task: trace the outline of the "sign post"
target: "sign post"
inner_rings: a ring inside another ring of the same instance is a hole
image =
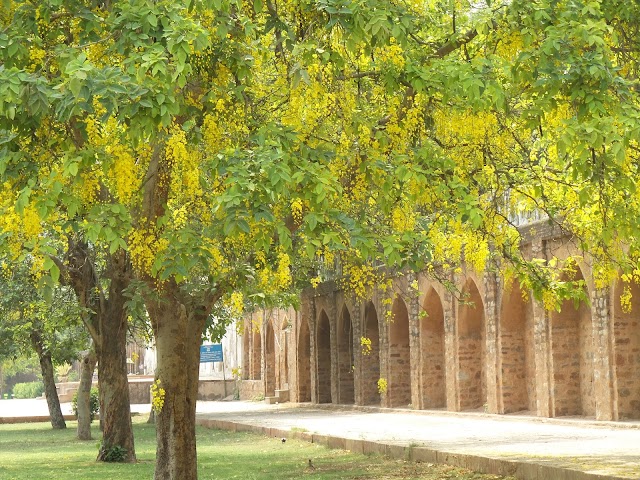
[[[222,346],[221,344],[214,344],[210,345],[200,345],[200,363],[207,363],[222,362],[223,370],[222,369],[223,377],[223,383],[224,397],[226,398],[227,394],[226,387],[226,381],[224,360]]]

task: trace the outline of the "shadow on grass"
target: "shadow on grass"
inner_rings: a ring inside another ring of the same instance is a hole
[[[283,480],[304,478],[333,479],[444,480],[448,479],[471,480],[486,480],[500,477],[478,474],[451,467],[391,460],[380,457],[357,455],[341,450],[331,450],[318,445],[291,439],[270,438],[249,433],[238,433],[198,428],[199,479]],[[99,432],[95,427],[92,433],[96,441],[82,442],[75,439],[75,422],[69,422],[67,430],[55,431],[47,424],[39,424],[0,426],[0,477],[18,480],[34,480],[43,478],[92,480],[97,479],[139,480],[153,477],[155,458],[155,426],[139,422],[134,423],[138,464],[107,464],[95,462]]]

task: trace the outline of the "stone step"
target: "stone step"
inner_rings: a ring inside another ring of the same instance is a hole
[[[279,403],[279,398],[276,396],[266,396],[264,400],[265,403],[268,404],[274,404]]]

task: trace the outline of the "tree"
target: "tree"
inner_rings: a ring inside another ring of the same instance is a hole
[[[57,289],[55,301],[45,302],[36,289],[27,264],[10,271],[4,266],[0,282],[3,294],[0,300],[0,343],[4,352],[16,348],[18,353],[28,356],[36,354],[40,365],[40,369],[44,385],[44,391],[50,415],[52,427],[58,429],[66,428],[66,424],[61,410],[54,377],[54,366],[71,362],[77,358],[78,352],[86,346],[87,339],[79,320],[79,312],[74,307],[74,299],[62,289]]]
[[[158,350],[157,478],[196,479],[195,416],[199,344],[217,307],[235,308],[246,299],[254,302],[296,287],[323,263],[340,258],[344,286],[361,295],[385,273],[379,265],[438,274],[466,262],[481,271],[495,255],[536,296],[551,299],[550,292],[572,293],[549,265],[521,257],[516,215],[544,214],[580,239],[598,261],[602,286],[619,267],[632,273],[636,262],[637,200],[625,201],[621,188],[635,192],[636,155],[638,104],[633,70],[621,67],[623,58],[638,54],[633,35],[636,13],[621,4],[613,8],[595,1],[481,2],[284,1],[94,2],[75,1],[46,3],[13,2],[0,37],[3,59],[1,70],[3,209],[26,225],[48,224],[71,252],[99,251],[106,264],[119,265],[111,279],[109,299],[127,290],[145,300]],[[49,249],[49,239],[28,228],[21,235],[5,221],[5,243],[17,259],[24,249],[43,258],[43,287],[54,283],[64,266]],[[68,273],[85,268],[86,261],[68,261]],[[90,298],[97,281],[78,296]]]

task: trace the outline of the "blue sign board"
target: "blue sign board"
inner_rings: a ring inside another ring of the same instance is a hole
[[[223,352],[221,344],[215,344],[211,345],[201,345],[200,350],[200,363],[219,362],[223,362]]]

